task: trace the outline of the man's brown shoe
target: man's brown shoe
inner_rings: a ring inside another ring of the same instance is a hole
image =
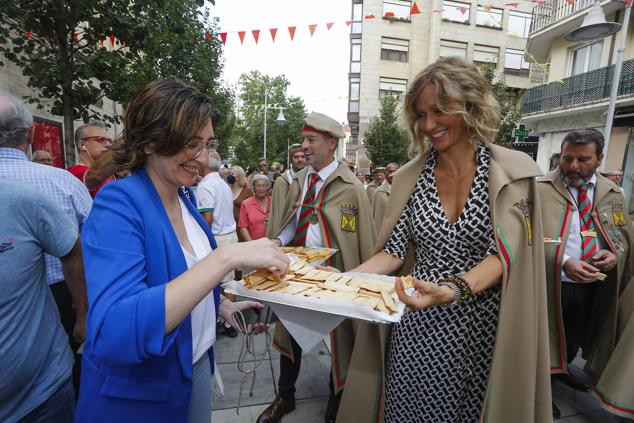
[[[295,409],[295,399],[290,400],[284,399],[280,397],[276,397],[276,399],[257,417],[256,423],[279,423],[282,417]]]
[[[576,378],[570,374],[566,373],[563,373],[555,375],[555,379],[572,388],[576,390],[585,392],[591,389],[589,385]]]

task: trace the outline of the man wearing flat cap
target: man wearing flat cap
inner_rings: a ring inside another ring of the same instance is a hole
[[[272,222],[278,221],[283,218],[288,208],[285,199],[291,185],[294,176],[306,166],[306,162],[304,152],[302,145],[298,144],[292,144],[289,148],[288,154],[290,167],[276,179],[272,191],[272,195],[271,208],[267,222],[267,235],[271,238],[275,237],[276,233],[272,233]]]
[[[373,172],[373,181],[366,187],[366,191],[371,207],[373,203],[373,198],[376,190],[383,184],[386,178],[387,173],[385,167],[376,167]]]
[[[339,122],[321,113],[311,113],[304,121],[302,132],[302,145],[307,165],[303,170],[295,174],[285,200],[285,212],[270,222],[270,235],[281,245],[336,248],[340,250],[334,257],[334,262],[329,264],[343,271],[353,268],[372,256],[376,233],[368,200],[363,185],[347,167],[334,160],[339,138],[345,137]],[[302,350],[282,324],[278,323],[276,327],[274,346],[281,352],[280,364],[279,397],[257,418],[259,423],[279,422],[283,416],[295,408],[295,383],[299,374]],[[333,363],[331,379],[331,392],[325,416],[325,422],[335,422],[340,393],[344,386],[353,340],[352,324],[345,320],[331,335],[332,344],[337,346],[332,355]]]

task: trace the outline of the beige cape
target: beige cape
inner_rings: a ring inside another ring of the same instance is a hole
[[[333,262],[326,263],[344,271],[354,268],[372,256],[376,239],[376,231],[367,197],[363,185],[346,166],[339,165],[326,181],[316,197],[317,215],[324,247],[340,249]],[[333,379],[335,386],[335,392],[339,392],[346,383],[346,376],[354,339],[353,328],[350,320],[347,320],[331,333]],[[270,233],[274,238],[294,218],[297,211],[301,206],[301,195],[307,172],[307,168],[295,175],[285,200],[285,213],[281,214],[275,213],[275,220],[270,220]],[[277,324],[273,344],[281,353],[293,359],[289,333],[281,324]]]
[[[590,326],[582,346],[583,355],[587,360],[585,370],[597,384],[594,393],[608,411],[629,418],[634,418],[634,320],[631,313],[634,308],[634,291],[628,284],[634,274],[634,231],[622,193],[616,184],[597,173],[597,182],[593,202],[592,219],[603,247],[617,255],[617,267],[607,273],[607,278],[601,284],[596,296]],[[570,229],[572,215],[577,206],[556,170],[539,179],[538,184],[542,207],[544,237],[561,240],[561,244],[549,243],[545,245],[549,314],[551,373],[567,373],[566,359],[567,355],[560,300],[562,263]]]

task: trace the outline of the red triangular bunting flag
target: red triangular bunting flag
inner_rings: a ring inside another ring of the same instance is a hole
[[[363,18],[366,20],[376,19],[374,18],[376,17],[372,14],[368,14],[370,15],[367,15]]]
[[[289,34],[292,41],[294,39],[295,31],[296,31],[296,27],[294,26],[290,27],[288,27]]]
[[[469,9],[468,7],[458,7],[457,9],[461,14],[465,15],[466,13]]]
[[[241,44],[243,44],[245,35],[246,33],[246,31],[238,31],[238,33],[240,40]]]
[[[207,42],[211,42],[212,40],[212,34],[208,32],[205,33],[205,37],[207,41]]]
[[[334,22],[328,22],[330,23],[326,23],[327,29],[328,30],[330,30],[334,24]]]
[[[413,2],[410,13],[412,15],[417,14],[421,14],[421,12],[416,2]]]
[[[109,34],[109,38],[111,42],[112,47],[114,47],[115,41],[115,36],[111,34],[110,36]]]
[[[29,40],[31,36],[32,32],[31,34],[31,31],[26,31],[25,34],[26,39]]]
[[[566,0],[566,4],[567,3],[570,5],[574,5],[574,0]]]
[[[259,36],[260,32],[259,28],[258,30],[252,30],[252,33],[256,44],[258,44]]]
[[[314,33],[317,26],[317,24],[311,24],[313,25],[308,25],[309,27],[310,34],[312,37]]]
[[[627,8],[628,7],[632,6],[632,0],[625,0],[625,4]]]
[[[346,20],[348,21],[345,21],[347,26],[350,26],[352,22],[351,20]]]
[[[518,3],[506,3],[505,6],[507,6],[511,7],[516,8],[518,7]]]
[[[224,32],[219,34],[222,42],[224,46],[226,44],[227,36],[227,32]]]
[[[389,11],[385,13],[384,17],[388,18],[393,17],[396,15],[393,12]]]
[[[270,28],[270,32],[273,43],[275,40],[276,34],[278,29],[276,28]]]

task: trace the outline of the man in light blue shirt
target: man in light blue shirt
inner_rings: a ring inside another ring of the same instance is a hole
[[[92,200],[85,186],[67,171],[50,166],[43,166],[29,161],[26,154],[30,143],[33,119],[30,111],[20,100],[7,93],[0,92],[0,178],[20,181],[22,186],[35,188],[40,194],[60,207],[75,227],[77,234],[86,220],[92,205]],[[62,264],[58,258],[49,255],[45,257],[46,279],[55,299],[63,326],[69,336],[70,347],[76,352],[85,335],[85,320],[87,305],[83,267],[81,263],[66,278],[62,270]],[[79,379],[79,366],[74,375],[77,388]]]
[[[82,259],[78,233],[75,225],[54,202],[46,196],[21,182],[0,179],[0,275],[0,356],[2,360],[0,371],[0,422],[14,422],[23,419],[32,422],[71,422],[74,408],[74,393],[71,378],[73,359],[64,330],[60,323],[57,307],[46,282],[44,253],[61,258],[64,270],[68,271]]]

